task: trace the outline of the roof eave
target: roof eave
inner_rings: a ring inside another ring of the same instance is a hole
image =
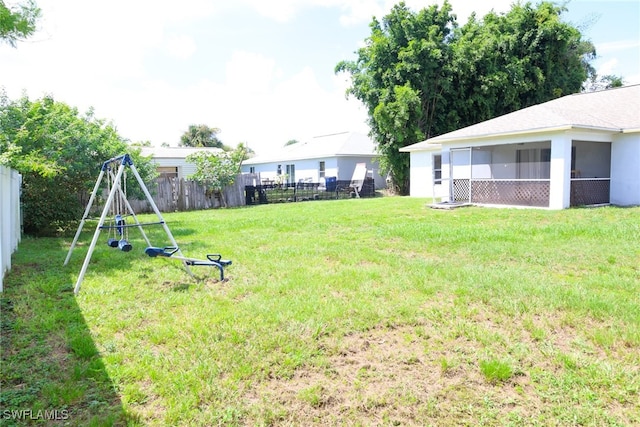
[[[410,146],[403,147],[398,150],[401,152],[407,152],[428,151],[432,151],[436,150],[441,149],[441,144],[439,143],[428,143],[425,145],[417,146],[412,148],[411,144]],[[418,143],[414,145],[421,144],[422,143]]]
[[[603,127],[580,125],[560,125],[562,126],[557,126],[542,128],[536,128],[518,131],[511,131],[471,136],[465,136],[450,138],[445,138],[433,140],[439,137],[432,139],[432,143],[447,144],[464,141],[481,141],[496,138],[511,137],[524,136],[539,133],[549,133],[564,132],[574,130],[583,130],[613,133],[619,133],[624,131],[618,128]]]
[[[638,133],[640,132],[640,128],[630,128],[626,129],[623,129],[622,132],[623,134],[632,133]]]

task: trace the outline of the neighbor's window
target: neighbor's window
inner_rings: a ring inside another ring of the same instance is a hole
[[[282,167],[281,165],[277,165],[277,175],[281,175],[282,173]]]
[[[178,168],[176,167],[158,167],[157,170],[161,178],[178,178]]]
[[[256,167],[252,166],[251,165],[250,170],[249,172],[253,174],[255,173],[255,168]]]
[[[442,182],[442,156],[438,154],[437,155],[433,155],[433,174],[434,184],[441,184]]]
[[[324,178],[325,176],[325,161],[320,161],[319,164],[319,178]]]

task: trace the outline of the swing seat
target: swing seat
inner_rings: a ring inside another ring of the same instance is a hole
[[[118,242],[118,247],[121,251],[126,252],[128,252],[132,250],[132,246],[127,240],[123,239],[119,241]]]
[[[232,264],[232,261],[230,260],[221,259],[221,255],[219,254],[208,254],[206,256],[208,260],[219,264],[223,266],[227,266]]]
[[[107,242],[108,246],[114,248],[118,247],[119,243],[119,241],[113,238],[109,238]]]
[[[170,257],[178,251],[178,247],[166,247],[162,248],[156,247],[146,247],[145,252],[148,256],[153,257],[163,256],[164,257]]]

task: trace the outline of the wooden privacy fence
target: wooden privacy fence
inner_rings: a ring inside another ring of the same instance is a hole
[[[16,171],[0,165],[0,292],[3,292],[3,282],[4,274],[11,266],[11,257],[14,251],[16,250],[21,239],[21,219],[20,196],[22,180],[22,176]]]
[[[203,186],[194,181],[162,177],[157,179],[155,184],[148,187],[160,212],[167,212],[184,211],[217,208],[223,206],[222,202],[217,195],[209,191]],[[241,174],[236,177],[234,184],[225,188],[223,192],[227,207],[245,206],[245,185],[252,184],[255,180],[259,180],[259,174]],[[152,212],[152,208],[146,200],[129,200],[135,212]]]

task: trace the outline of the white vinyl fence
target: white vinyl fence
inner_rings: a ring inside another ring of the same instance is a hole
[[[3,292],[3,281],[5,272],[11,267],[11,257],[13,253],[17,248],[21,238],[21,223],[20,200],[20,193],[22,181],[22,176],[16,171],[0,165],[0,292]]]

